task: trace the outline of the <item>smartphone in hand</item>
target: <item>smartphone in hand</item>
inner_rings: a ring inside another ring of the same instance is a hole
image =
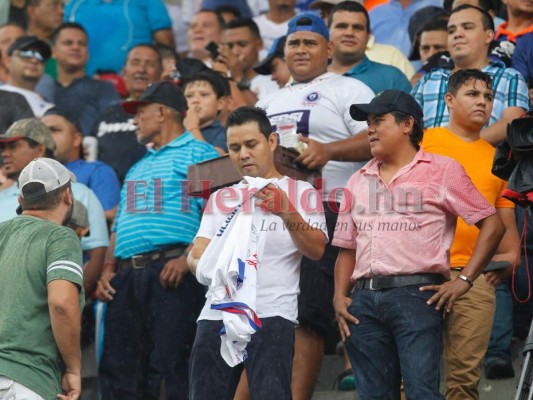
[[[218,49],[218,45],[214,41],[210,41],[205,47],[210,53],[213,60],[215,60],[218,58],[219,54]]]

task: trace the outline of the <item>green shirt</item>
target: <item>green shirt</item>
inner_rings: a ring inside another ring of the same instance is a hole
[[[84,301],[83,287],[82,256],[80,243],[73,230],[33,216],[21,215],[13,219],[0,224],[0,376],[5,376],[29,388],[47,400],[52,400],[61,392],[60,383],[62,371],[60,366],[61,357],[53,335],[48,306],[48,295],[47,284],[52,280],[63,279],[74,283],[80,287],[79,303],[81,311]]]

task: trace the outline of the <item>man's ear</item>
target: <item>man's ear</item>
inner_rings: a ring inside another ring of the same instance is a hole
[[[449,110],[453,109],[454,97],[451,93],[447,92],[444,99],[445,101],[445,103]]]
[[[402,122],[402,123],[404,127],[404,133],[407,133],[409,136],[412,131],[414,127],[414,119],[415,118],[411,117]]]
[[[71,188],[66,189],[63,194],[63,199],[68,206],[69,206],[73,205],[74,201],[74,197]]]
[[[272,152],[275,150],[278,145],[278,138],[277,133],[273,132],[272,132],[268,138],[269,145]]]
[[[83,139],[81,132],[77,131],[75,131],[73,137],[73,146],[76,147],[81,147]]]
[[[331,40],[329,40],[327,46],[327,56],[328,60],[332,59],[333,58],[334,44]]]
[[[44,144],[40,144],[35,148],[37,153],[36,158],[45,157],[46,155],[46,147]]]

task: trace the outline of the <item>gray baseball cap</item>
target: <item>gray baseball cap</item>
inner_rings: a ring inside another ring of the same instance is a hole
[[[33,199],[51,192],[65,185],[70,182],[76,182],[76,178],[74,174],[57,161],[49,158],[36,158],[29,163],[21,172],[18,181],[21,194],[24,199]],[[42,187],[29,193],[24,188],[30,183],[38,183],[42,185]]]

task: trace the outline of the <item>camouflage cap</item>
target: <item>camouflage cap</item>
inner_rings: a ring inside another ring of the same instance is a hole
[[[23,138],[27,138],[44,145],[48,149],[52,151],[57,149],[50,130],[43,122],[36,118],[25,118],[27,119],[22,119],[15,122],[10,126],[6,133],[0,136],[0,143],[4,143],[17,141]]]

